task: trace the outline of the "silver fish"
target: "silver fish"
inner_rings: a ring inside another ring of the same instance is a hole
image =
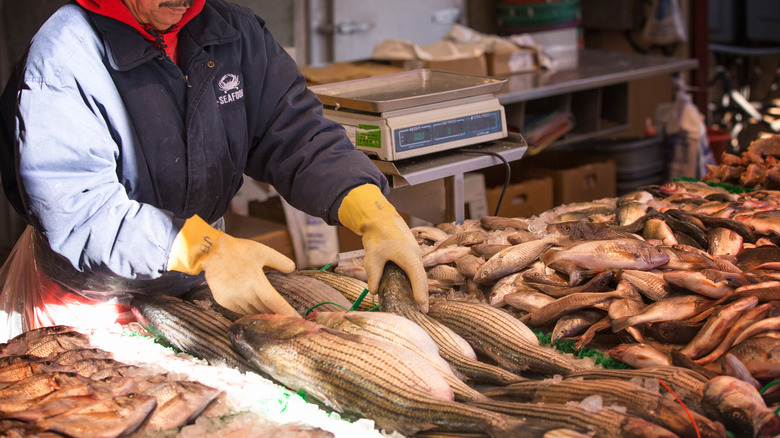
[[[728,282],[722,281],[716,283],[706,276],[701,272],[682,271],[671,271],[663,273],[664,280],[668,283],[698,294],[711,298],[718,299],[723,298],[733,293],[735,289],[728,284]]]
[[[651,345],[644,343],[636,344],[620,344],[612,348],[608,351],[608,355],[614,359],[618,360],[631,366],[638,369],[654,366],[672,366],[672,359],[667,355]]]
[[[545,238],[528,242],[512,246],[501,251],[488,259],[486,263],[481,266],[474,278],[475,283],[480,284],[488,284],[508,275],[519,271],[524,268],[537,259],[542,252],[557,242],[558,238]]]
[[[664,264],[670,259],[667,255],[648,243],[635,239],[617,239],[581,242],[559,251],[548,251],[541,256],[542,260],[549,265],[560,261],[568,260],[585,269],[629,269],[648,270]]]
[[[639,314],[632,316],[617,319],[612,321],[612,328],[613,332],[617,332],[628,327],[660,321],[679,320],[685,319],[698,314],[707,309],[716,303],[697,295],[681,295],[667,298],[649,305]]]
[[[754,308],[758,303],[758,299],[754,297],[747,297],[733,302],[723,307],[715,314],[707,319],[707,321],[702,328],[692,340],[679,351],[690,358],[696,359],[712,351],[720,342],[735,322],[746,312]]]
[[[352,304],[346,297],[334,288],[323,282],[311,277],[295,273],[285,274],[278,271],[270,271],[265,274],[267,279],[274,288],[300,315],[304,315],[313,308],[324,311],[331,311],[348,310]]]
[[[555,343],[559,339],[569,338],[579,334],[585,331],[591,326],[603,318],[603,313],[593,310],[579,310],[562,316],[556,323],[553,329],[551,337],[551,343]]]

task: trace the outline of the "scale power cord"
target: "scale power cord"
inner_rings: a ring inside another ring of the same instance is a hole
[[[463,152],[480,154],[493,156],[497,158],[503,162],[506,171],[505,174],[505,178],[501,193],[500,195],[495,209],[494,216],[498,216],[499,211],[504,197],[510,183],[511,177],[511,167],[509,163],[506,158],[496,152],[479,150],[477,149],[470,149],[464,148],[460,150]]]

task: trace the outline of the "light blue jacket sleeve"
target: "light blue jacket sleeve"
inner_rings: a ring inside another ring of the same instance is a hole
[[[158,278],[164,270],[170,246],[180,226],[169,212],[129,199],[125,186],[120,183],[117,169],[119,160],[134,160],[132,145],[120,144],[134,141],[136,137],[114,85],[102,62],[102,47],[79,7],[72,5],[60,10],[38,33],[31,46],[18,98],[17,131],[18,153],[18,178],[25,209],[32,224],[47,238],[52,249],[66,258],[79,270],[142,279]],[[133,181],[132,176],[123,176],[123,181]],[[68,21],[67,27],[57,21]]]

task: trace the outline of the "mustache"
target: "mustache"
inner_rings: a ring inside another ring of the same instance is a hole
[[[159,4],[159,7],[172,7],[174,8],[179,7],[186,7],[188,8],[192,6],[194,2],[194,0],[180,0],[176,1],[166,1]]]

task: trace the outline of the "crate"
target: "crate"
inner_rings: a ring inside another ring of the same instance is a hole
[[[498,212],[498,216],[507,217],[530,217],[545,212],[553,207],[554,189],[552,177],[541,177],[521,181],[513,183],[508,186]],[[494,215],[502,190],[502,186],[493,187],[486,190],[486,194],[489,214]]]
[[[553,201],[555,206],[576,202],[588,202],[598,199],[616,196],[616,168],[615,161],[605,157],[554,151],[546,151],[538,155],[520,160],[519,172],[528,177],[549,177],[553,179],[554,192]]]

